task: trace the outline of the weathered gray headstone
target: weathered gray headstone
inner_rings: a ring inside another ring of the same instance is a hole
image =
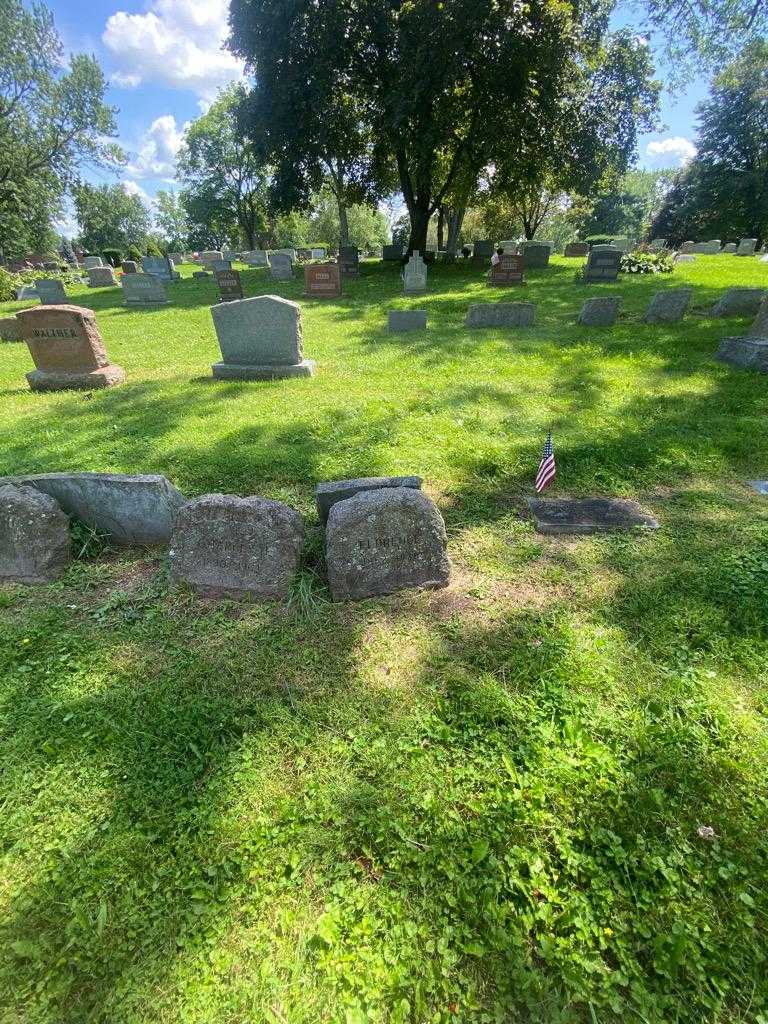
[[[722,253],[725,254],[735,254],[737,251],[737,243],[727,243],[723,246]]]
[[[20,311],[17,316],[36,369],[26,375],[31,389],[35,391],[50,391],[74,389],[91,390],[119,384],[126,378],[122,367],[110,363],[92,310],[67,304],[57,305],[41,305]]]
[[[403,256],[403,249],[401,245],[384,245],[382,251],[382,260],[386,262],[399,262]]]
[[[17,292],[17,299],[22,300],[39,299],[39,295],[34,285],[23,285]]]
[[[310,249],[310,259],[324,260],[326,257],[326,249],[323,247],[316,247]]]
[[[169,554],[172,579],[185,581],[197,591],[208,596],[283,598],[287,595],[298,568],[303,538],[303,526],[300,514],[282,503],[258,497],[243,498],[230,495],[210,494],[190,500],[177,512]]]
[[[163,305],[169,302],[161,279],[152,274],[143,273],[126,275],[122,278],[122,287],[125,305]]]
[[[721,240],[719,239],[713,239],[705,242],[695,243],[691,251],[696,254],[715,255],[720,252]]]
[[[628,252],[632,246],[629,238],[625,236],[618,236],[611,239],[611,243],[613,247],[618,249],[623,252]]]
[[[162,475],[130,475],[86,472],[82,473],[52,473],[0,478],[0,485],[7,483],[32,488],[53,498],[66,513],[107,534],[114,543],[123,546],[161,545],[168,542],[175,513],[185,502],[185,497]]]
[[[684,287],[661,291],[654,294],[645,313],[643,318],[646,323],[672,323],[680,321],[683,317],[690,303],[693,292],[691,288]]]
[[[95,256],[85,256],[82,263],[83,269],[87,270],[98,267],[102,267],[103,265],[101,257]]]
[[[737,367],[763,373],[768,373],[768,338],[762,338],[746,336],[723,338],[720,343],[716,358],[721,361]]]
[[[211,267],[214,273],[224,271],[232,271],[232,261],[228,259],[222,259],[220,260],[215,260],[211,262]]]
[[[736,255],[743,256],[749,256],[754,254],[758,240],[754,238],[742,238],[738,244]]]
[[[566,244],[564,252],[564,256],[570,258],[587,256],[590,250],[589,244],[585,242],[571,242]]]
[[[762,301],[768,294],[768,289],[758,288],[737,287],[728,289],[718,301],[711,311],[712,317],[722,317],[747,314],[756,314],[760,308]]]
[[[587,283],[614,282],[617,280],[621,262],[622,252],[617,249],[610,247],[603,248],[599,246],[593,246],[583,269],[583,280]]]
[[[513,303],[486,303],[470,305],[466,317],[466,326],[475,328],[488,327],[525,327],[534,325],[536,305],[531,302],[515,302]]]
[[[509,239],[507,240],[502,240],[499,244],[505,255],[519,255],[519,244],[514,240]]]
[[[692,254],[696,243],[692,240],[688,240],[683,243],[680,248],[679,252],[685,255]]]
[[[211,264],[215,261],[221,260],[223,257],[223,253],[219,250],[207,250],[199,253],[199,260],[206,269],[212,269]]]
[[[525,259],[525,263],[526,269],[532,269],[544,268],[548,266],[551,253],[551,249],[549,245],[530,241],[523,243],[522,252]]]
[[[115,276],[114,271],[111,267],[95,267],[88,270],[88,287],[94,288],[97,287],[108,287],[116,285],[118,283]]]
[[[193,271],[192,275],[193,279],[204,279],[213,277],[212,273],[208,271]]]
[[[390,310],[388,313],[388,331],[391,333],[399,333],[426,329],[427,325],[427,310]]]
[[[121,264],[121,268],[124,275],[134,274],[138,273],[138,265],[136,261],[130,260],[124,260]]]
[[[244,260],[248,265],[256,267],[266,267],[268,264],[267,254],[266,250],[252,250],[244,254]]]
[[[419,490],[408,488],[384,488],[361,492],[332,506],[328,519],[326,533],[326,557],[330,590],[334,600],[357,599],[393,593],[404,589],[444,587],[449,583],[450,563],[447,554],[447,539],[443,519],[433,502]]]
[[[9,342],[23,341],[23,335],[20,322],[13,316],[0,318],[0,341]]]
[[[301,314],[299,305],[277,296],[263,295],[252,298],[224,303],[212,307],[211,312],[223,359],[212,367],[214,378],[226,380],[266,380],[290,377],[311,376],[314,372],[315,362],[303,358]]]
[[[492,256],[494,249],[493,242],[490,240],[478,240],[473,243],[473,258],[477,260],[488,260]]]
[[[338,502],[348,499],[361,492],[391,488],[405,488],[417,490],[421,489],[422,479],[417,476],[387,476],[383,477],[355,478],[317,483],[315,492],[316,506],[321,523],[325,525],[331,507]]]
[[[39,297],[42,305],[53,305],[64,304],[67,302],[67,298],[63,283],[60,279],[41,279],[36,280],[34,285],[36,293]]]
[[[587,326],[600,326],[605,327],[612,326],[616,321],[621,303],[620,297],[612,296],[608,297],[598,297],[585,300],[578,318],[578,323]]]
[[[411,294],[420,293],[426,290],[427,286],[427,265],[417,253],[413,253],[406,264],[403,270],[403,289],[405,294]]]
[[[628,499],[602,498],[566,499],[544,499],[534,498],[527,501],[535,520],[536,531],[545,534],[588,534],[627,530],[637,527],[656,529],[659,525],[656,519],[648,514],[635,502]]]
[[[180,273],[176,271],[172,260],[162,257],[146,256],[141,259],[142,270],[145,274],[152,275],[167,283],[180,278]]]
[[[4,482],[0,487],[0,580],[31,584],[48,582],[57,579],[71,561],[71,543],[68,518],[54,499],[31,488]]]
[[[284,253],[275,252],[269,254],[269,259],[271,276],[273,280],[289,280],[293,278],[293,264],[290,256]]]

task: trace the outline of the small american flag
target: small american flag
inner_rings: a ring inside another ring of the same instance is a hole
[[[551,432],[549,430],[538,469],[535,482],[535,491],[540,494],[556,475],[556,469]]]

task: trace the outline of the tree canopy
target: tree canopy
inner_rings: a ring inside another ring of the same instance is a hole
[[[76,214],[81,229],[80,244],[89,251],[99,252],[107,248],[114,248],[125,252],[130,246],[143,247],[150,229],[150,214],[138,195],[128,195],[120,185],[106,185],[96,186],[80,183],[73,191]]]

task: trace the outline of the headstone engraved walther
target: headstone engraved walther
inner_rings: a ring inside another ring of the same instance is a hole
[[[496,265],[492,265],[489,277],[490,286],[502,287],[524,285],[525,256],[504,253]]]
[[[63,284],[60,279],[46,279],[42,278],[35,281],[35,290],[40,299],[41,304],[46,305],[51,305],[66,304],[67,298]]]
[[[68,518],[54,499],[29,487],[5,483],[0,486],[0,580],[30,584],[45,583],[57,579],[71,561],[71,542]]]
[[[36,368],[26,375],[32,391],[103,388],[121,383],[125,378],[124,369],[109,362],[94,314],[91,310],[72,305],[39,306],[16,313]]]
[[[300,514],[282,503],[255,496],[244,498],[230,495],[210,494],[189,501],[177,512],[169,551],[171,578],[185,582],[205,596],[285,598],[298,569],[303,537],[303,526]]]
[[[593,248],[590,252],[583,270],[583,280],[587,283],[613,282],[617,280],[623,253],[615,249],[597,249]]]
[[[121,283],[125,305],[140,305],[155,306],[168,304],[168,299],[162,282],[156,275],[141,273],[124,275]]]
[[[303,358],[301,314],[298,304],[277,296],[266,295],[212,306],[211,311],[222,355],[222,361],[212,365],[213,377],[223,380],[267,380],[293,377],[310,376],[314,373],[315,362]]]
[[[405,294],[412,294],[424,292],[427,287],[427,266],[418,253],[413,253],[406,264],[403,270],[403,289]]]
[[[338,263],[341,269],[341,273],[342,277],[359,277],[359,248],[352,246],[342,246],[339,251]]]
[[[240,272],[231,270],[215,270],[215,276],[219,290],[221,303],[241,300],[244,298]]]
[[[342,295],[341,268],[339,264],[333,263],[326,263],[322,264],[310,264],[304,267],[305,295],[310,298],[327,298],[338,297]]]
[[[443,519],[433,502],[418,489],[396,487],[363,491],[330,507],[326,530],[326,557],[330,590],[334,600],[360,599],[415,588],[438,588],[448,585],[451,568],[447,553],[447,538]]]

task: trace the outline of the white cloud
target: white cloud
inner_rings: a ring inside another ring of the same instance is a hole
[[[158,81],[177,88],[191,89],[201,97],[214,98],[219,88],[243,76],[243,64],[222,46],[228,34],[228,0],[151,0],[146,13],[135,15],[121,10],[108,18],[102,40],[123,67],[119,74],[151,81]]]
[[[648,143],[646,150],[647,155],[659,166],[665,166],[676,165],[681,166],[693,158],[697,152],[696,146],[687,138],[680,136],[676,136]]]
[[[141,77],[135,74],[119,72],[113,73],[110,77],[110,83],[118,87],[128,89],[137,87],[141,82]]]
[[[184,137],[185,125],[178,126],[173,114],[165,114],[155,119],[135,147],[127,147],[129,151],[129,159],[125,169],[133,178],[157,178],[172,179],[175,173],[175,159]]]
[[[142,187],[136,182],[129,179],[122,183],[123,189],[128,196],[138,196],[147,206],[151,205],[152,201],[150,197]]]

